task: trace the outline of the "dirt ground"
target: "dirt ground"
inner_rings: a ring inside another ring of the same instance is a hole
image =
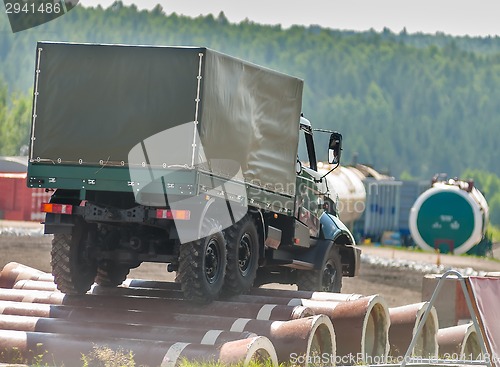
[[[421,291],[424,273],[406,268],[385,267],[363,263],[359,277],[349,278],[344,278],[342,293],[357,293],[365,295],[379,294],[387,301],[388,305],[392,307],[421,301]],[[50,258],[51,236],[25,236],[3,235],[0,238],[0,270],[7,263],[15,261],[50,273]],[[435,254],[409,251],[395,250],[388,248],[379,248],[371,247],[362,247],[363,252],[369,255],[387,259],[402,258],[419,262],[434,263],[438,260]],[[476,270],[495,271],[500,271],[500,262],[486,259],[459,256],[441,255],[439,259],[441,263],[460,268],[472,267]],[[138,268],[131,271],[129,278],[135,278],[173,281],[174,275],[167,272],[164,264],[145,263]],[[274,287],[290,289],[297,289],[293,286],[272,284],[265,287]]]

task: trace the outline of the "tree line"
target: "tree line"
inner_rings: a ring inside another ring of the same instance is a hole
[[[29,137],[31,120],[31,109],[32,105],[29,93],[22,94],[18,93],[14,93],[9,96],[8,89],[5,83],[0,78],[0,155],[8,156],[17,155],[27,155],[27,149],[29,141]]]

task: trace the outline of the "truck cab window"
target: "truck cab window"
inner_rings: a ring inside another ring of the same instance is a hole
[[[301,161],[304,166],[309,166],[309,160],[306,142],[305,135],[306,133],[300,129],[299,136],[298,155],[298,159]]]

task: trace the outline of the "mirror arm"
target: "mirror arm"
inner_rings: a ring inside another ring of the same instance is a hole
[[[337,163],[336,165],[325,174],[318,179],[314,179],[314,182],[317,183],[321,183],[324,178],[329,174],[335,170],[335,169],[339,167],[340,163]]]

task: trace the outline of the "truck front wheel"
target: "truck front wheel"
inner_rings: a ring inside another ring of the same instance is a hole
[[[247,292],[253,285],[258,267],[259,249],[259,238],[255,223],[250,215],[246,215],[245,217],[225,231],[226,235],[228,251],[228,255],[226,275],[224,291],[227,295],[241,294]]]
[[[297,285],[299,290],[329,292],[340,293],[342,286],[342,269],[341,258],[338,250],[336,247],[332,247],[324,258],[320,269],[310,270],[299,270],[297,273]]]
[[[207,237],[180,245],[179,266],[177,279],[181,281],[181,287],[186,298],[202,303],[208,303],[217,298],[220,294],[224,280],[226,264],[226,242],[219,223],[215,220],[210,218],[205,218],[203,225],[203,233],[210,233]]]
[[[77,220],[71,234],[55,234],[52,242],[51,259],[52,273],[58,289],[62,292],[68,294],[84,294],[89,290],[94,281],[97,271],[97,264],[86,255],[85,241],[87,236],[87,225],[81,220]]]

